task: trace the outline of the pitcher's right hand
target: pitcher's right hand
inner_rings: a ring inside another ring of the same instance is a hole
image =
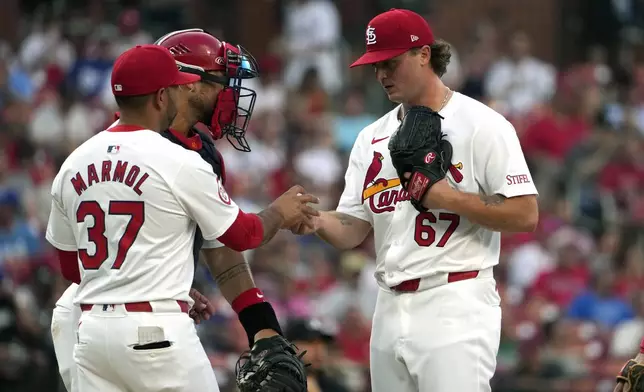
[[[308,204],[310,203],[319,204],[319,198],[307,193],[302,186],[296,185],[291,188],[275,200],[269,207],[282,216],[283,220],[281,228],[289,228],[302,221],[311,219],[311,217],[319,216],[320,212]]]

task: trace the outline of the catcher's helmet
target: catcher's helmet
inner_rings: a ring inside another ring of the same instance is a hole
[[[158,39],[155,44],[166,47],[173,55],[177,64],[181,71],[200,75],[203,81],[221,84],[225,87],[218,95],[214,110],[215,120],[209,128],[213,138],[219,139],[225,135],[233,147],[241,151],[250,151],[245,135],[254,106],[256,98],[256,92],[242,86],[242,80],[257,77],[258,71],[257,62],[250,53],[240,46],[221,41],[212,35],[201,29],[188,29],[171,32]],[[223,75],[212,75],[210,71],[220,71]],[[243,98],[243,106],[239,104]]]

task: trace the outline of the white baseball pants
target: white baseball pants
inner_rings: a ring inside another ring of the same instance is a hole
[[[212,367],[197,335],[193,320],[185,313],[181,311],[175,301],[156,301],[151,304],[154,312],[128,312],[123,305],[94,305],[91,310],[83,311],[78,330],[78,340],[74,348],[74,359],[77,365],[78,392],[161,392],[218,392],[219,390]],[[172,345],[164,348],[135,349],[136,346],[149,341],[158,341],[158,331]],[[155,336],[151,338],[150,328],[155,329]]]
[[[501,323],[500,298],[496,289],[496,283],[491,273],[472,279],[449,283],[422,291],[402,293],[384,289],[379,290],[373,322],[371,341],[371,379],[373,392],[452,392],[456,391],[479,392],[491,392],[490,380],[494,374],[500,341]]]

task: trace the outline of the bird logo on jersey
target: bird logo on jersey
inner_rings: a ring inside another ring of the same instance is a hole
[[[404,200],[409,200],[409,195],[405,190],[399,189],[391,189],[400,186],[400,179],[396,177],[391,179],[381,178],[377,178],[382,169],[384,158],[383,154],[374,150],[372,160],[366,172],[365,179],[363,186],[363,190],[362,199],[363,203],[368,200],[370,209],[375,213],[391,212],[395,210],[393,206],[399,201]],[[379,194],[377,202],[374,199],[377,194]]]
[[[382,169],[385,156],[380,152],[374,150],[372,160],[366,172],[363,187],[362,202],[368,201],[370,210],[375,213],[393,212],[395,204],[400,201],[411,200],[407,191],[403,189],[393,189],[400,186],[401,182],[398,177],[388,179],[386,178],[377,178]],[[449,171],[456,183],[460,183],[463,179],[463,175],[460,171],[464,165],[460,162],[450,166]],[[431,153],[425,157],[425,160],[433,161],[436,155],[430,156]],[[378,196],[376,201],[376,194]]]

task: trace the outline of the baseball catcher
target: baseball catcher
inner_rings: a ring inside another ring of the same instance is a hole
[[[225,168],[223,160],[212,141],[226,137],[235,149],[245,152],[251,151],[245,135],[257,93],[242,86],[242,80],[258,77],[258,68],[253,56],[240,46],[227,43],[200,29],[189,29],[172,32],[157,40],[157,44],[169,49],[181,71],[201,76],[201,82],[195,87],[199,89],[191,102],[201,122],[208,125],[209,136],[203,134],[188,121],[175,121],[173,128],[161,134],[170,140],[189,148],[194,140],[201,148],[196,151],[208,162],[221,179],[225,182]],[[201,232],[198,228],[195,240],[195,260],[199,260],[199,250],[203,247],[203,256],[223,296],[228,300],[247,334],[250,350],[241,355],[236,368],[238,387],[243,392],[270,391],[305,392],[307,388],[303,361],[297,356],[293,345],[283,338],[281,328],[271,304],[265,300],[262,292],[255,286],[251,271],[242,254],[225,247],[217,247],[204,241]],[[195,312],[195,319],[208,318],[208,312],[202,312],[204,316]],[[240,105],[242,99],[246,105]]]
[[[451,163],[452,153],[452,145],[445,139],[441,129],[441,115],[429,108],[421,106],[413,106],[406,113],[401,124],[391,138],[388,146],[393,164],[401,181],[402,186],[409,194],[412,205],[420,212],[428,211],[422,204],[423,197],[431,186],[445,177]]]
[[[235,370],[238,388],[242,392],[307,392],[307,382],[305,366],[302,360],[303,352],[298,355],[295,346],[280,335],[258,340],[250,350],[242,354],[237,363]]]

